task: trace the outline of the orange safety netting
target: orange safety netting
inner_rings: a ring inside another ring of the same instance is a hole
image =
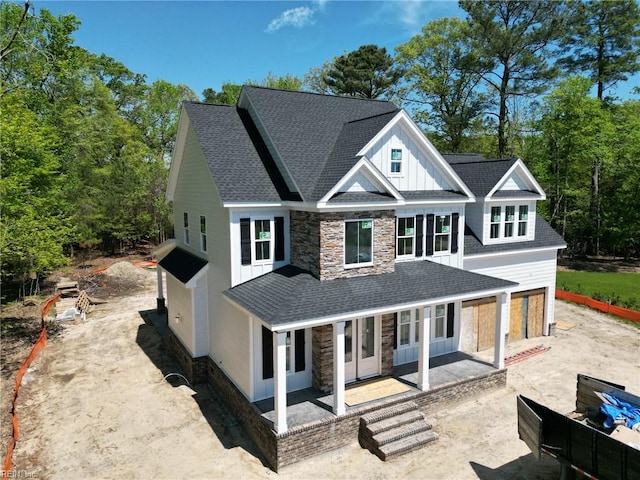
[[[633,310],[609,304],[609,303],[598,301],[586,296],[565,291],[560,289],[556,289],[555,297],[559,299],[567,300],[575,303],[582,304],[605,313],[611,314],[634,322],[640,322],[640,311]]]
[[[12,412],[13,434],[7,449],[7,453],[4,466],[2,473],[3,480],[7,478],[11,474],[12,460],[12,456],[19,434],[19,428],[16,407],[16,402],[20,386],[23,378],[29,367],[33,361],[44,348],[47,342],[47,322],[46,320],[48,313],[61,295],[57,294],[46,302],[43,308],[41,316],[41,321],[42,327],[41,332],[37,340],[33,346],[29,354],[25,359],[20,367],[16,376],[15,385],[11,403],[12,405]]]

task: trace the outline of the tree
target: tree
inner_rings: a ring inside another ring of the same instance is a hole
[[[597,96],[601,101],[605,91],[640,70],[640,7],[635,0],[618,0],[614,1],[593,0],[585,2],[572,2],[572,20],[561,45],[571,52],[561,60],[561,64],[573,72],[577,70],[586,74],[597,84]]]
[[[401,77],[402,73],[394,64],[392,57],[387,52],[385,47],[381,48],[374,45],[363,45],[356,50],[336,58],[324,79],[331,92],[338,95],[352,96],[373,99],[387,94]]]
[[[236,105],[238,99],[243,85],[234,84],[227,82],[222,84],[221,92],[217,92],[211,88],[206,88],[203,92],[203,101],[206,103],[232,105]]]
[[[505,0],[496,0],[481,2],[470,0],[460,0],[460,5],[467,13],[472,37],[479,57],[493,62],[493,68],[486,73],[482,73],[483,78],[498,96],[498,153],[501,158],[510,154],[507,133],[507,124],[509,119],[508,104],[509,97],[535,95],[547,90],[550,81],[557,75],[557,71],[549,64],[548,60],[551,53],[548,46],[559,37],[562,27],[561,4],[552,0],[525,1]]]
[[[428,110],[416,108],[413,115],[435,129],[436,134],[445,139],[447,151],[457,152],[461,149],[464,137],[469,130],[473,121],[488,107],[488,96],[480,91],[479,85],[487,67],[478,56],[470,41],[470,29],[468,23],[456,18],[445,18],[428,23],[423,27],[422,33],[413,37],[407,42],[397,47],[396,61],[405,70],[405,78],[408,83],[406,100],[412,103],[427,106]]]
[[[225,82],[222,86],[221,92],[217,92],[211,88],[206,88],[203,92],[204,102],[207,103],[232,105],[236,105],[242,90],[242,85]],[[297,77],[290,74],[286,74],[282,76],[277,76],[270,72],[263,80],[249,80],[244,83],[247,85],[260,86],[270,88],[298,91],[302,89],[303,84],[302,80]]]
[[[329,72],[333,67],[335,59],[324,62],[322,66],[318,67],[312,67],[304,76],[303,83],[303,87],[308,91],[321,94],[330,94],[331,92],[330,88],[325,79],[328,75]]]

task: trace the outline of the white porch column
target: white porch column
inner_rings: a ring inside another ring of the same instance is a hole
[[[164,297],[163,292],[163,276],[162,271],[163,273],[162,267],[159,265],[156,266],[157,274],[157,312],[162,313],[166,310],[166,306]]]
[[[418,369],[418,373],[417,388],[423,391],[429,390],[429,353],[431,310],[431,306],[426,306],[426,307],[419,309],[419,346]]]
[[[494,359],[493,367],[500,369],[505,367],[504,355],[505,353],[505,339],[507,322],[510,306],[510,292],[507,292],[496,295],[496,323],[495,336]]]
[[[344,336],[345,332],[345,321],[340,321],[333,324],[333,413],[339,415],[346,413],[345,400],[345,340]]]
[[[274,367],[274,411],[275,415],[274,424],[276,433],[282,433],[287,431],[287,419],[286,415],[287,405],[286,378],[286,332],[278,332],[273,335]]]

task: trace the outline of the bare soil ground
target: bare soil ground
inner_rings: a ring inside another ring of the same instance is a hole
[[[356,439],[348,447],[287,467],[277,474],[271,471],[214,391],[201,385],[194,390],[166,374],[179,371],[154,328],[143,320],[141,313],[155,308],[155,273],[150,272],[150,283],[124,297],[113,296],[89,314],[86,322],[79,321],[63,324],[63,332],[52,340],[34,363],[19,393],[18,408],[21,429],[13,466],[24,478],[80,479],[269,478],[310,478],[523,479],[558,479],[560,466],[549,457],[537,462],[518,438],[515,398],[519,392],[560,411],[569,412],[574,408],[576,373],[583,373],[625,385],[631,392],[640,393],[640,329],[585,308],[557,301],[555,319],[575,326],[567,330],[557,330],[555,336],[515,342],[507,347],[508,355],[541,343],[552,348],[547,352],[509,367],[507,388],[464,401],[454,407],[426,412],[440,439],[426,448],[384,463],[359,446]],[[9,389],[3,373],[3,392]],[[481,354],[490,361],[492,351]],[[3,451],[7,446],[3,435]]]

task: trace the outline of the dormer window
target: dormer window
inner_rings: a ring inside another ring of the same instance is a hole
[[[499,238],[500,227],[501,221],[501,207],[492,207],[491,210],[490,234],[490,238]]]
[[[519,206],[518,230],[518,236],[527,236],[528,211],[528,206],[526,205]]]
[[[402,149],[397,149],[395,148],[391,150],[390,173],[393,175],[400,175],[402,172]]]
[[[521,239],[528,236],[528,220],[529,205],[507,205],[502,207],[498,206],[491,207],[490,213],[489,232],[489,238],[493,240],[508,240],[512,241],[516,238]]]
[[[504,237],[513,237],[514,233],[515,211],[515,206],[506,206],[505,211],[505,216]]]

